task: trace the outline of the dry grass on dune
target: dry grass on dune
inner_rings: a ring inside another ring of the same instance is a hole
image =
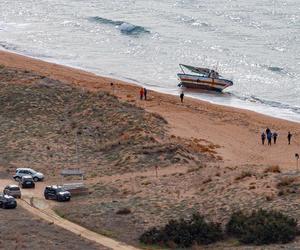
[[[63,167],[77,167],[79,160],[79,165],[86,170],[87,174],[94,177],[101,175],[130,172],[136,170],[145,170],[157,163],[161,167],[176,163],[188,163],[191,159],[199,163],[202,159],[207,160],[206,155],[189,149],[185,146],[185,142],[175,138],[170,138],[166,133],[166,121],[160,116],[146,112],[142,109],[125,102],[121,102],[115,97],[105,92],[92,92],[56,81],[27,71],[18,71],[13,69],[1,68],[0,74],[0,127],[2,134],[0,143],[1,165],[10,166],[11,172],[17,166],[29,166],[50,174],[56,173]],[[78,159],[76,155],[76,140],[78,147]]]
[[[78,236],[57,226],[34,217],[26,211],[20,207],[15,208],[17,209],[9,210],[0,210],[0,232],[1,230],[0,239],[0,249],[4,249],[8,250],[13,249],[41,249],[42,246],[45,249],[74,249],[108,249],[90,242],[89,242]]]
[[[139,236],[149,227],[163,225],[172,219],[184,218],[188,217],[195,212],[199,212],[211,221],[221,222],[224,226],[231,214],[239,210],[248,212],[262,208],[268,210],[276,209],[297,219],[300,215],[300,209],[298,198],[300,191],[300,186],[297,178],[286,178],[283,174],[272,171],[273,167],[255,166],[242,166],[243,171],[238,167],[229,168],[217,166],[206,165],[198,168],[188,168],[183,172],[177,172],[172,169],[156,178],[154,169],[152,175],[140,174],[135,176],[111,179],[107,181],[103,180],[90,185],[91,195],[79,198],[69,207],[55,207],[59,214],[92,230],[114,237],[131,244],[137,244]],[[124,209],[129,210],[125,215],[117,212]]]

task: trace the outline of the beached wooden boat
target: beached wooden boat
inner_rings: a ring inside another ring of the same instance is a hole
[[[179,86],[181,86],[189,88],[195,88],[209,90],[217,91],[221,91],[228,87],[233,85],[233,81],[225,79],[221,77],[220,77],[219,73],[213,70],[206,68],[195,67],[187,65],[181,64],[180,63],[180,67],[182,71],[183,72],[176,75],[180,78],[180,82]],[[191,72],[189,74],[184,71],[184,69],[186,69]]]

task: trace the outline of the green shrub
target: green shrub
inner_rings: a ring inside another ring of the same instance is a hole
[[[231,236],[240,237],[243,235],[244,231],[243,231],[246,225],[245,225],[247,220],[247,216],[240,212],[241,211],[232,214],[230,219],[226,226],[226,233]]]
[[[190,219],[184,220],[183,219],[177,220],[171,220],[163,227],[159,229],[155,228],[156,227],[152,228],[141,235],[140,239],[141,243],[154,245],[155,244],[164,245],[166,246],[170,244],[170,242],[174,243],[178,247],[189,247],[196,243],[200,245],[213,243],[223,238],[222,230],[219,224],[206,222],[202,216],[198,214],[194,214]]]
[[[153,245],[162,243],[162,236],[163,238],[162,232],[161,230],[156,228],[157,227],[154,227],[150,229],[142,234],[139,239],[140,241],[141,242],[148,245]]]
[[[248,215],[243,214],[242,212],[234,213],[231,217],[229,221],[226,226],[226,230],[227,234],[237,237],[241,243],[258,245],[276,243],[286,243],[292,241],[295,237],[297,233],[297,221],[279,212],[273,211],[257,210]]]
[[[209,244],[217,241],[223,238],[223,233],[220,224],[216,223],[206,222],[203,217],[198,214],[194,214],[190,222],[190,232],[192,236],[192,238],[196,240],[196,241],[199,245],[204,244]]]

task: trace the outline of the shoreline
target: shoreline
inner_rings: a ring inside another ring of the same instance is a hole
[[[92,76],[102,78],[107,81],[111,81],[127,85],[131,85],[138,88],[146,86],[142,85],[138,85],[138,82],[131,81],[128,79],[123,79],[115,76],[115,78],[108,75],[99,75],[95,73],[80,67],[66,65],[41,59],[31,56],[11,51],[5,50],[0,50],[1,57],[0,60],[0,66],[1,64],[5,65],[5,55],[3,61],[3,54],[10,55],[14,55],[20,58],[26,59],[24,58],[30,59],[34,61],[48,64],[52,64],[53,66],[65,68],[71,70],[77,70],[85,73]],[[268,117],[294,123],[300,124],[300,120],[291,120],[280,117],[264,114],[265,113],[255,111],[249,108],[236,107],[231,105],[221,104],[211,101],[203,99],[199,99],[195,97],[191,96],[187,96],[184,98],[188,98],[197,101],[206,103],[212,105],[214,105],[235,110],[236,109],[241,111],[252,112],[258,115],[262,115]],[[174,93],[170,92],[172,93],[157,90],[157,88],[149,89],[153,92],[164,95],[168,95],[176,97],[178,96]],[[187,90],[187,92],[194,92],[191,90]],[[18,65],[17,63],[12,65]],[[18,66],[15,67],[18,68]],[[212,93],[207,93],[210,94]]]
[[[253,103],[250,101],[242,100],[236,96],[229,100],[230,104],[223,103],[219,103],[213,100],[208,100],[205,96],[206,95],[213,98],[219,98],[219,96],[212,92],[200,93],[204,96],[201,97],[194,96],[193,94],[197,93],[192,90],[188,89],[184,91],[186,97],[193,99],[197,101],[204,102],[214,105],[236,109],[248,111],[263,115],[269,117],[283,120],[300,124],[300,118],[295,118],[291,117],[289,120],[289,114],[283,115],[286,113],[284,112],[280,115],[275,115],[276,111],[284,111],[287,109],[281,109],[277,107],[269,106],[265,107],[265,111],[259,107],[264,106],[263,104]],[[133,85],[139,87],[145,87],[152,91],[162,94],[174,96],[178,96],[180,91],[178,88],[177,93],[174,91],[164,91],[164,88],[160,87],[157,87],[136,81],[124,78],[125,77],[112,76],[94,72],[84,68],[61,63],[56,60],[48,60],[24,54],[13,51],[7,50],[4,47],[0,52],[8,53],[38,61],[39,61],[59,66],[77,70],[82,71],[100,78],[109,79],[112,81],[116,81],[125,84]],[[271,110],[271,114],[267,114],[267,109]],[[224,92],[224,94],[230,94],[230,92]],[[1,58],[0,61],[1,64]]]
[[[123,81],[96,75],[92,73],[62,65],[55,64],[13,53],[4,51],[0,51],[0,64],[9,67],[32,71],[41,75],[93,91],[102,90],[117,96],[120,100],[125,101],[142,108],[150,112],[159,114],[166,119],[169,125],[169,133],[179,137],[191,139],[191,138],[200,139],[213,144],[218,145],[218,153],[223,160],[225,165],[241,165],[254,164],[279,165],[286,169],[294,165],[294,155],[299,148],[300,127],[299,123],[271,117],[252,111],[210,103],[201,100],[185,97],[182,105],[178,96],[174,96],[153,91],[149,91],[149,99],[146,101],[140,101],[138,96],[140,87]],[[260,133],[269,127],[274,130],[279,134],[278,145],[269,149],[265,146],[260,149]],[[293,135],[293,144],[287,148],[286,143],[286,135],[289,130]],[[114,82],[113,88],[109,83]]]

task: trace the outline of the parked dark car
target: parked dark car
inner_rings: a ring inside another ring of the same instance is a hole
[[[4,188],[3,193],[4,194],[11,196],[13,196],[15,198],[21,198],[21,191],[19,187],[20,186],[18,186],[14,184],[10,184],[12,185],[8,185]]]
[[[59,201],[69,201],[71,198],[71,193],[63,188],[64,187],[53,185],[55,186],[47,186],[44,191],[44,195],[45,199],[51,199]]]
[[[35,183],[32,177],[33,176],[27,175],[23,176],[22,176],[20,183],[20,186],[23,188],[35,188]]]
[[[9,209],[7,208],[12,208],[12,209],[17,207],[17,203],[14,197],[8,195],[0,194],[0,207],[2,208]]]

